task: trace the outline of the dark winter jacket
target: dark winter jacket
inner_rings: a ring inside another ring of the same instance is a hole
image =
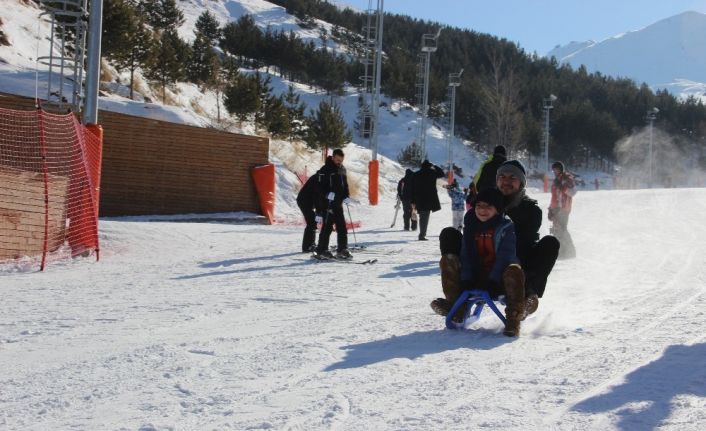
[[[487,188],[493,188],[497,186],[496,179],[497,170],[501,164],[506,161],[506,157],[501,154],[494,154],[483,163],[473,180],[477,193]]]
[[[318,196],[317,195],[317,176],[313,175],[307,179],[297,196],[296,201],[300,208],[307,209],[311,209],[315,208]]]
[[[437,179],[445,176],[442,169],[430,163],[425,163],[420,170],[414,173],[413,190],[413,196],[412,201],[418,211],[430,211],[434,212],[441,209],[440,203],[437,192]]]
[[[518,194],[511,197],[506,197],[505,206],[505,213],[513,221],[516,238],[517,257],[519,258],[521,265],[525,266],[526,261],[530,249],[539,239],[539,231],[542,221],[542,212],[536,200],[532,199],[525,195],[525,191],[521,190]]]
[[[346,171],[343,166],[339,167],[334,164],[332,156],[328,156],[324,166],[315,174],[317,187],[318,200],[316,204],[317,213],[324,213],[328,208],[341,207],[343,200],[349,197],[349,189],[347,181]],[[330,192],[336,193],[333,201],[330,204],[327,197]]]
[[[516,256],[516,239],[514,226],[511,220],[500,213],[486,222],[481,222],[476,216],[474,211],[470,211],[465,215],[463,238],[461,253],[461,275],[462,285],[489,290],[488,281],[500,286],[503,271],[511,264],[519,262]]]
[[[407,200],[411,201],[413,198],[413,183],[414,173],[411,169],[407,169],[404,177],[398,182],[397,193],[398,197],[402,200]]]

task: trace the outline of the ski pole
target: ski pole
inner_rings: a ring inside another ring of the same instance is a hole
[[[350,211],[350,208],[348,204],[346,204],[347,210],[348,210],[349,218],[351,222],[351,226],[354,238],[355,247],[358,248],[357,240],[355,231],[354,224]]]

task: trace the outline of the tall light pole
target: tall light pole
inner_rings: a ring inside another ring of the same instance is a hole
[[[649,122],[650,127],[649,132],[649,152],[648,156],[649,170],[648,168],[649,176],[649,180],[648,184],[649,188],[653,188],[653,167],[654,163],[653,148],[653,124],[660,109],[654,107],[647,111],[646,117]]]
[[[426,153],[426,119],[428,112],[429,72],[430,74],[430,55],[437,50],[437,40],[440,35],[442,29],[440,28],[436,34],[424,34],[422,37],[422,43],[421,50],[424,54],[425,62],[424,67],[423,90],[422,113],[421,117],[419,142],[421,150],[422,157],[425,157]]]
[[[453,73],[449,74],[450,105],[449,110],[450,121],[448,137],[448,177],[449,183],[453,183],[453,171],[452,148],[452,142],[455,135],[455,99],[456,89],[461,83],[461,76],[463,72],[463,68],[457,73]]]
[[[553,108],[553,103],[557,100],[557,96],[550,94],[549,97],[543,99],[543,106],[545,118],[544,137],[545,145],[544,152],[545,171],[548,175],[550,171],[549,164],[549,160],[548,153],[549,149],[550,127],[550,112]]]

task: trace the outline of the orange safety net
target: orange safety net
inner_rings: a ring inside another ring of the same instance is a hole
[[[41,256],[41,267],[42,271],[49,257],[60,258],[82,254],[94,250],[99,258],[98,223],[98,207],[102,142],[99,127],[94,126],[94,132],[80,124],[74,114],[52,114],[39,109],[35,111],[21,111],[0,109],[0,261],[16,259],[26,256],[35,257]]]

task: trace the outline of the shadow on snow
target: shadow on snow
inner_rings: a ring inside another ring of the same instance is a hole
[[[663,421],[669,417],[673,404],[678,402],[675,398],[681,395],[693,395],[699,397],[706,397],[706,342],[689,346],[675,345],[668,347],[660,358],[637,369],[626,376],[624,383],[612,387],[609,392],[597,395],[582,401],[575,405],[571,410],[587,413],[607,412],[615,409],[618,417],[618,429],[625,430],[643,429],[649,430],[658,428]]]
[[[339,362],[329,366],[323,371],[331,371],[341,369],[357,368],[397,358],[415,359],[427,355],[460,349],[487,350],[495,348],[513,340],[489,330],[465,331],[451,331],[443,329],[421,332],[417,332],[399,336],[395,336],[385,339],[345,346],[341,348],[347,350],[345,358]]]

